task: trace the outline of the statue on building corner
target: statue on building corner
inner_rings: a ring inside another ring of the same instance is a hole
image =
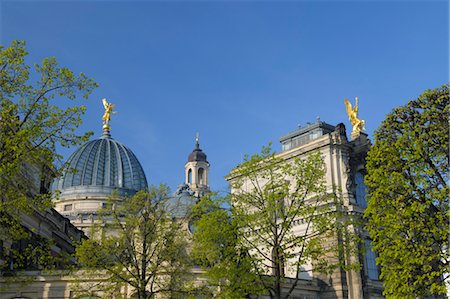
[[[349,117],[349,119],[352,125],[352,130],[351,135],[352,139],[353,139],[359,135],[364,129],[365,121],[358,118],[358,97],[356,97],[355,100],[355,104],[354,108],[348,100],[349,99],[344,99],[344,102],[346,106],[346,110]]]

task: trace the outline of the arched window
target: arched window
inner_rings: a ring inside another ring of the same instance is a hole
[[[362,173],[361,172],[357,172],[355,176],[356,192],[356,201],[358,205],[365,208],[367,207],[366,192],[367,187],[366,186],[364,182],[364,177]]]
[[[204,170],[203,168],[199,168],[198,171],[198,176],[199,184],[204,185]]]
[[[188,182],[189,184],[192,183],[192,169],[189,169],[188,172]]]

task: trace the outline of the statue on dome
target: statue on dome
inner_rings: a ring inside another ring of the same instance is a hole
[[[103,124],[104,122],[103,129],[109,132],[110,128],[109,124],[110,120],[111,114],[115,114],[115,110],[114,112],[113,109],[115,106],[115,104],[109,103],[105,100],[107,99],[102,99],[102,102],[105,109],[104,115],[102,116]]]
[[[365,121],[358,118],[358,97],[356,97],[355,100],[355,105],[353,108],[351,103],[346,99],[344,99],[344,102],[346,106],[346,110],[349,117],[349,119],[352,125],[352,132],[351,134],[352,138],[359,135],[364,129]]]

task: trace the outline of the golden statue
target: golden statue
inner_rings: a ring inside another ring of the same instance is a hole
[[[104,122],[103,128],[104,130],[109,131],[110,129],[109,123],[111,115],[116,113],[112,110],[115,106],[115,104],[109,103],[105,100],[107,99],[102,99],[102,102],[105,109],[104,115],[102,116],[103,124]]]
[[[355,105],[352,109],[352,106],[350,102],[346,99],[344,99],[344,102],[346,106],[346,110],[349,117],[349,119],[352,125],[352,131],[351,136],[357,136],[361,132],[364,130],[365,121],[358,118],[358,97],[356,97],[355,100]]]

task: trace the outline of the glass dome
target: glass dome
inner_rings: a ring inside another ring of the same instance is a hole
[[[55,181],[53,189],[61,191],[60,196],[71,195],[95,194],[96,195],[110,195],[113,190],[117,190],[120,195],[132,195],[138,191],[147,189],[147,182],[145,174],[142,167],[133,152],[127,147],[121,143],[111,138],[110,133],[104,133],[101,138],[94,140],[88,142],[73,153],[67,162],[68,167],[61,177]]]

